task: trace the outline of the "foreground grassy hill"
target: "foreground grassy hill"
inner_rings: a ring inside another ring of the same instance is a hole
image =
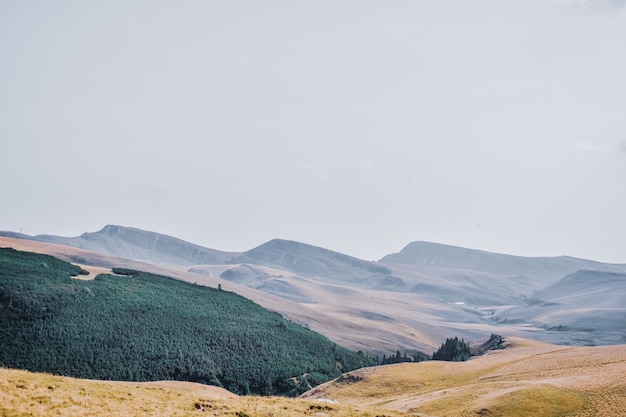
[[[466,362],[442,362],[436,361],[375,367],[354,371],[303,394],[306,399],[329,399],[340,403],[375,407],[427,416],[522,416],[545,417],[568,416],[626,416],[626,345],[594,347],[567,347],[551,345],[514,338],[507,349],[489,352],[486,356],[474,358]]]
[[[0,415],[8,417],[29,416],[71,415],[79,417],[109,415],[138,416],[179,416],[262,417],[275,416],[362,417],[439,416],[478,417],[482,416],[557,417],[626,416],[626,346],[584,347],[566,347],[540,344],[519,339],[513,341],[510,347],[462,363],[440,362],[436,361],[382,366],[352,371],[297,398],[245,396],[238,396],[219,388],[190,383],[167,381],[144,383],[83,380],[15,370],[0,369]]]
[[[119,271],[127,275],[99,275],[92,282],[70,278],[81,273],[80,268],[50,256],[0,248],[0,366],[92,379],[145,381],[177,379],[222,386],[233,392],[242,393],[297,395],[310,387],[338,376],[343,371],[359,368],[371,363],[369,358],[343,348],[314,332],[293,323],[234,293],[196,285],[161,276],[131,270]]]
[[[0,368],[0,417],[46,417],[50,416],[99,417],[105,415],[131,417],[173,416],[180,417],[206,416],[251,417],[289,416],[376,417],[404,417],[412,414],[377,409],[372,407],[367,409],[346,404],[336,404],[323,401],[276,397],[238,396],[220,388],[187,382],[164,381],[139,383],[86,380]]]

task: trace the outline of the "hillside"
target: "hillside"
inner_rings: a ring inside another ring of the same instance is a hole
[[[626,335],[623,331],[624,316],[626,318],[626,273],[618,273],[594,271],[579,271],[565,277],[542,290],[535,292],[524,304],[501,310],[496,317],[496,320],[526,325],[530,325],[550,330],[554,341],[565,343],[586,344],[626,343]]]
[[[626,272],[626,264],[608,264],[565,256],[553,257],[526,257],[495,253],[428,242],[415,241],[409,244],[397,253],[384,256],[379,262],[383,264],[399,264],[428,267],[462,269],[497,274],[524,276],[531,279],[538,278],[545,280],[556,280],[566,275],[582,269],[612,272]]]
[[[219,388],[197,384],[166,381],[144,383],[83,380],[0,368],[0,414],[7,417],[28,416],[70,415],[80,417],[108,415],[138,416],[201,416],[230,417],[307,416],[326,417],[475,416],[506,417],[511,416],[562,417],[624,416],[626,412],[626,346],[590,347],[560,347],[512,338],[507,349],[492,352],[463,363],[439,362],[424,362],[381,366],[352,371],[297,398],[237,396]]]
[[[85,380],[0,368],[0,415],[4,417],[43,417],[54,416],[90,417],[113,416],[136,417],[161,417],[165,416],[188,417],[210,416],[221,417],[313,416],[352,417],[409,417],[413,414],[378,409],[373,407],[364,408],[345,404],[337,404],[321,401],[279,397],[237,396],[221,388],[188,382],[164,381],[139,383]]]
[[[172,379],[201,382],[224,387],[236,393],[295,394],[340,374],[340,370],[355,369],[370,363],[367,357],[340,347],[316,333],[293,323],[234,293],[188,283],[161,276],[130,270],[115,270],[125,275],[98,275],[94,281],[77,280],[70,277],[81,273],[80,268],[49,256],[0,248],[0,366],[95,379],[142,381]]]
[[[324,399],[344,404],[378,407],[394,411],[410,412],[414,415],[443,416],[519,416],[547,417],[552,416],[618,416],[626,414],[626,381],[623,377],[626,372],[626,346],[586,347],[563,347],[513,339],[508,349],[492,352],[465,362],[440,362],[436,361],[375,367],[354,371],[303,394],[305,399]]]
[[[606,305],[617,306],[622,305],[626,306],[626,273],[607,272],[587,270],[581,270],[563,277],[555,283],[533,294],[533,297],[537,299],[550,300],[554,302],[566,302],[572,298],[576,298],[575,302],[585,305],[594,306]]]
[[[339,284],[349,284],[362,287],[371,287],[379,284],[390,275],[390,271],[386,267],[326,249],[298,242],[279,239],[275,239],[229,259],[228,264],[256,264],[284,270],[306,277],[315,277],[328,282]]]
[[[199,246],[170,236],[134,228],[112,225],[108,225],[99,231],[92,233],[85,233],[77,237],[63,237],[48,235],[40,235],[28,238],[39,241],[60,244],[124,258],[176,265],[217,264],[224,263],[228,257],[232,257],[236,253],[224,252]]]

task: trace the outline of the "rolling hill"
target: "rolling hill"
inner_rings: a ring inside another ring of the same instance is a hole
[[[495,253],[428,242],[416,241],[405,246],[400,252],[384,256],[379,262],[385,264],[399,264],[424,267],[449,268],[483,272],[504,275],[523,276],[529,279],[540,279],[545,281],[556,280],[568,274],[581,270],[591,270],[611,272],[626,272],[626,264],[607,264],[594,261],[565,256],[553,257],[526,257]]]
[[[349,284],[360,287],[374,287],[390,276],[390,269],[372,262],[366,261],[326,249],[298,242],[279,239],[275,239],[229,259],[228,264],[253,264],[266,266],[291,272],[304,277],[316,278],[325,282],[340,284]]]
[[[38,241],[64,245],[129,259],[176,265],[217,264],[224,263],[227,259],[236,254],[207,248],[197,245],[166,235],[134,228],[112,225],[106,225],[102,230],[91,233],[85,233],[77,237],[64,237],[49,235],[43,235],[31,236],[21,235],[22,237]],[[12,237],[18,237],[14,233]]]
[[[167,381],[143,383],[84,380],[16,370],[0,369],[0,415],[11,417],[27,415],[41,417],[52,415],[97,416],[105,414],[131,416],[197,416],[201,415],[250,417],[285,416],[346,417],[483,416],[499,417],[510,416],[559,417],[623,416],[626,409],[626,346],[586,347],[566,347],[542,344],[520,339],[510,339],[508,347],[462,363],[428,362],[388,365],[352,371],[297,398],[237,396],[222,389],[198,384]]]
[[[234,293],[125,268],[113,269],[114,274],[100,274],[91,281],[71,278],[86,273],[79,268],[51,256],[0,248],[0,366],[95,379],[143,381],[170,379],[200,382],[225,387],[233,392],[292,395],[340,374],[342,370],[358,368],[373,363],[368,357],[345,349],[316,333],[285,319]]]
[[[444,416],[614,416],[623,415],[626,410],[626,380],[622,377],[626,372],[626,346],[584,347],[565,347],[545,344],[519,339],[511,339],[509,348],[492,352],[465,362],[445,362],[433,361],[375,367],[354,371],[303,394],[302,398],[335,401],[340,404],[378,407],[392,411],[402,411],[413,415]]]
[[[626,273],[620,273],[583,270],[570,274],[553,284],[533,294],[524,304],[501,310],[497,316],[496,320],[543,328],[552,332],[555,342],[565,343],[590,344],[626,343],[626,334],[623,327],[626,314]]]

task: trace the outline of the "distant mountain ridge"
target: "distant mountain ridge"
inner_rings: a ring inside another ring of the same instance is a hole
[[[527,301],[527,305],[517,306],[500,311],[496,318],[500,321],[505,320],[509,322],[527,324],[551,330],[566,340],[571,339],[571,332],[584,332],[584,336],[577,339],[575,344],[599,344],[626,343],[626,336],[623,331],[626,314],[626,273],[621,273],[581,270],[566,276],[555,283],[534,293]]]
[[[564,277],[555,283],[535,293],[534,296],[541,299],[550,299],[554,301],[562,301],[567,298],[576,297],[577,302],[581,302],[581,297],[585,297],[585,302],[583,303],[586,307],[593,306],[598,306],[610,300],[615,306],[626,306],[626,273],[609,272],[586,270],[581,270]]]
[[[245,252],[229,252],[208,248],[167,235],[135,228],[115,225],[107,225],[97,232],[87,232],[77,237],[64,237],[44,234],[33,236],[7,231],[0,231],[0,236],[33,240],[64,245],[125,258],[180,265],[211,265],[248,263],[283,269],[305,276],[320,276],[330,273],[336,275],[347,265],[366,274],[389,275],[392,271],[386,264],[393,264],[426,267],[461,269],[499,274],[551,276],[560,278],[579,270],[593,270],[609,272],[626,272],[626,264],[611,264],[567,256],[549,257],[529,257],[497,253],[437,243],[418,241],[411,242],[399,252],[386,255],[377,262],[368,261],[320,247],[290,240],[273,239]]]
[[[283,269],[305,277],[311,277],[324,278],[329,281],[338,280],[342,283],[350,282],[359,286],[370,286],[378,284],[391,274],[390,270],[386,267],[373,262],[363,260],[326,249],[294,241],[274,239],[255,248],[229,259],[227,263],[236,264],[254,264]]]
[[[85,233],[77,237],[63,237],[48,235],[38,235],[30,238],[39,241],[60,244],[130,259],[143,260],[159,263],[188,266],[202,264],[221,264],[238,253],[225,252],[196,245],[177,238],[162,234],[129,227],[113,225],[106,225],[102,230],[91,233]]]
[[[580,270],[594,270],[608,272],[626,272],[626,264],[609,264],[566,256],[552,257],[527,257],[503,254],[422,241],[416,241],[409,244],[399,252],[385,256],[379,262],[383,264],[399,264],[417,266],[461,269],[508,275],[521,275],[557,279]]]

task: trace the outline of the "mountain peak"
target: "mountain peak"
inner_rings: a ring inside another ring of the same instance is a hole
[[[207,264],[220,264],[225,263],[227,258],[237,254],[215,250],[196,245],[171,236],[135,228],[108,224],[96,232],[87,232],[78,237],[69,238],[43,235],[34,237],[38,240],[66,245],[79,248],[108,254],[130,259],[141,260],[185,266]]]
[[[340,280],[368,282],[373,281],[380,282],[391,273],[386,267],[367,261],[319,247],[300,242],[281,239],[273,239],[250,250],[232,258],[228,262],[232,264],[243,263],[255,264],[282,269],[304,276],[329,278],[335,281]]]
[[[121,226],[108,224],[98,231],[94,232],[86,232],[81,235],[81,237],[91,236],[96,235],[114,235],[125,229],[130,229],[123,226]]]

